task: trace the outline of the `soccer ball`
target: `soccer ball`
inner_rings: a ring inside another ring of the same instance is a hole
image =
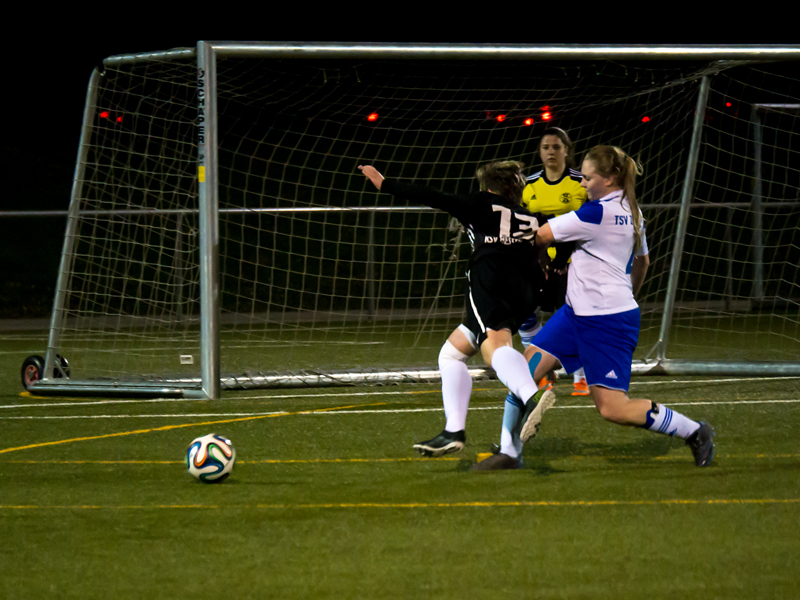
[[[201,481],[209,483],[221,482],[229,476],[234,465],[236,453],[229,440],[219,435],[212,433],[197,438],[192,441],[187,451],[185,460],[187,468],[190,474]]]

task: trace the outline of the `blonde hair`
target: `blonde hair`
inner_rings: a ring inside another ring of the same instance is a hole
[[[522,192],[527,182],[522,170],[524,166],[520,161],[497,161],[481,166],[477,171],[476,175],[481,191],[489,190],[510,199],[520,205],[522,197]]]
[[[623,197],[627,198],[631,211],[634,228],[634,250],[638,251],[642,242],[642,217],[635,194],[635,189],[636,176],[643,173],[642,166],[635,160],[626,154],[622,149],[612,146],[596,146],[589,151],[585,158],[593,163],[595,170],[601,177],[612,178],[615,184],[623,190]]]

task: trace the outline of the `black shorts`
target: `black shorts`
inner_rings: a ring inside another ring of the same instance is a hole
[[[509,329],[513,335],[517,332],[520,326],[535,310],[541,303],[543,277],[537,276],[538,265],[534,264],[522,269],[492,261],[481,261],[467,272],[466,301],[466,317],[463,324],[476,336],[478,347],[486,338],[488,329],[496,330]]]

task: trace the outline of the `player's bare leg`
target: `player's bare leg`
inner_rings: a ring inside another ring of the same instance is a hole
[[[524,355],[526,359],[533,368],[532,373],[534,378],[537,382],[556,369],[560,364],[557,358],[535,346],[532,345],[525,349]]]
[[[591,385],[590,390],[597,409],[606,420],[622,425],[636,426],[667,435],[684,438],[692,450],[696,465],[701,466],[708,466],[713,459],[715,448],[713,442],[714,430],[708,424],[694,421],[670,408],[646,399],[632,399],[623,391],[606,388],[601,386]]]
[[[620,390],[614,390],[600,386],[592,385],[590,389],[591,394],[597,408],[603,418],[609,421],[622,425],[643,427],[646,423],[647,413],[652,407],[652,401],[644,399],[632,399],[624,392]]]

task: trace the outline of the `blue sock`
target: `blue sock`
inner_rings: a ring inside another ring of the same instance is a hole
[[[522,449],[522,444],[517,427],[520,415],[524,410],[524,403],[517,397],[513,393],[509,393],[505,401],[501,435],[500,452],[509,456],[516,457],[520,456]]]

